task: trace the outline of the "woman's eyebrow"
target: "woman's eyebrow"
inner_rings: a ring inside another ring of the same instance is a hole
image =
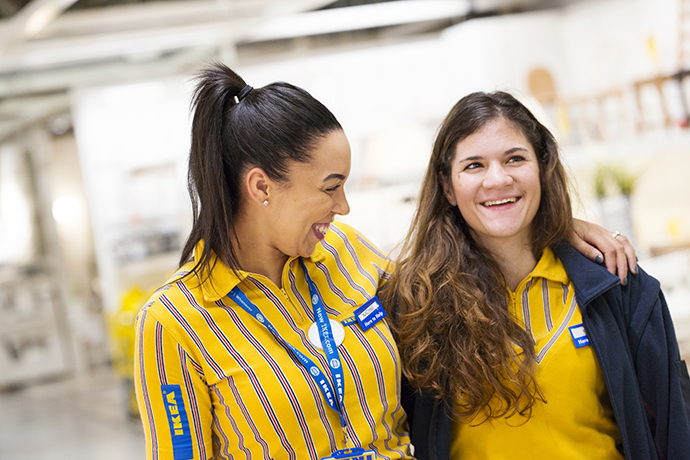
[[[345,180],[346,178],[346,176],[341,174],[335,173],[329,175],[322,181],[324,182],[334,179]]]
[[[518,151],[528,151],[526,148],[517,146],[512,148],[511,148],[504,152],[504,155],[508,155],[514,153]],[[473,161],[483,159],[483,156],[479,155],[472,155],[474,156],[470,156],[457,160],[460,162],[469,161]]]
[[[506,151],[504,154],[507,155],[514,153],[517,151],[527,151],[527,149],[523,147],[516,146]]]

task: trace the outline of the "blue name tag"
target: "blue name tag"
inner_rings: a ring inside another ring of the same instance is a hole
[[[174,460],[189,460],[193,459],[193,447],[190,429],[182,395],[180,385],[162,385],[161,388],[168,418],[172,440]]]
[[[585,330],[583,324],[580,324],[569,327],[570,334],[577,349],[591,344]]]
[[[374,296],[355,311],[354,315],[362,330],[366,331],[386,316],[386,314],[377,296]]]
[[[370,450],[365,450],[362,448],[356,447],[358,448],[340,450],[335,452],[329,457],[325,457],[320,460],[375,460],[376,456],[375,452]]]

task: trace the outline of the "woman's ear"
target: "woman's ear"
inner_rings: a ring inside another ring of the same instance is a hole
[[[251,201],[254,201],[258,203],[263,203],[270,200],[270,195],[274,188],[274,183],[260,167],[254,167],[248,171],[244,179],[245,190],[247,194],[247,198]]]
[[[438,179],[443,189],[445,195],[448,201],[451,206],[457,206],[457,202],[450,181],[446,179],[442,172],[438,172]]]

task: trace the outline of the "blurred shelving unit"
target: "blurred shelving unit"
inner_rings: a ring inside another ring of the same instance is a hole
[[[67,361],[65,355],[65,330],[60,320],[64,315],[56,281],[42,267],[32,267],[13,268],[7,267],[0,270],[0,341],[0,388],[19,385],[29,381],[61,375],[67,371]]]

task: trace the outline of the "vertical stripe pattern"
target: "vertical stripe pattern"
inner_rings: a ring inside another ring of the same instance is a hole
[[[209,280],[202,283],[192,274],[173,277],[167,288],[159,290],[145,307],[138,319],[138,354],[137,395],[142,409],[149,459],[171,458],[171,443],[166,416],[160,385],[180,385],[195,447],[194,460],[214,457],[219,459],[282,458],[291,460],[320,459],[344,447],[344,435],[338,414],[327,405],[317,385],[289,347],[279,341],[253,317],[236,305],[225,295],[237,284],[286,341],[310,358],[329,379],[333,379],[323,351],[309,341],[308,332],[314,320],[309,291],[299,263],[292,257],[284,267],[282,289],[261,275],[241,273],[245,281],[241,282],[231,270],[218,261]],[[345,327],[345,340],[339,347],[345,378],[345,414],[348,437],[358,445],[375,451],[380,459],[409,459],[409,439],[404,427],[405,416],[399,402],[399,355],[385,320],[362,332],[357,323]],[[357,232],[343,224],[333,224],[325,239],[305,264],[331,319],[339,321],[352,317],[354,310],[374,296],[391,271],[390,261]]]
[[[508,296],[509,306],[512,312],[524,321],[524,327],[533,339],[537,356],[537,364],[541,363],[564,332],[568,335],[567,326],[572,319],[577,306],[573,290],[569,289],[569,279],[563,267],[553,254],[551,250],[547,248],[532,273],[519,284],[515,292]]]

